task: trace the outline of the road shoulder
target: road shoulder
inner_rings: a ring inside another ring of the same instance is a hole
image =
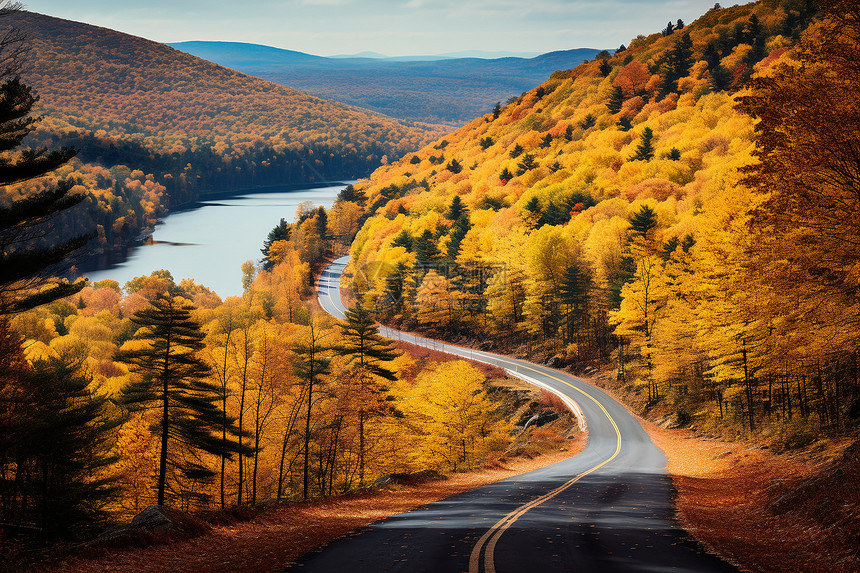
[[[683,527],[712,552],[748,571],[827,571],[831,573],[860,571],[860,498],[856,485],[860,480],[860,447],[847,448],[849,441],[831,444],[821,444],[800,451],[778,454],[749,441],[729,442],[700,436],[688,429],[665,429],[643,420],[642,424],[668,459],[667,468],[677,492],[678,517]]]

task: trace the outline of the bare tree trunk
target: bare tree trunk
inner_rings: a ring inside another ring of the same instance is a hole
[[[226,334],[224,349],[224,355],[221,375],[220,373],[221,393],[222,423],[222,445],[226,447],[227,441],[227,428],[228,424],[227,411],[228,383],[229,378],[228,373],[228,351],[232,329],[232,318]],[[226,507],[225,496],[226,453],[222,453],[220,463],[220,504],[222,509]]]
[[[282,498],[283,494],[284,472],[285,461],[289,442],[292,435],[301,410],[300,406],[303,404],[304,393],[303,389],[296,401],[294,402],[289,415],[287,428],[284,432],[283,436],[279,469],[277,497],[279,502]]]
[[[744,345],[742,351],[745,387],[746,392],[749,427],[750,432],[754,431],[755,425],[754,419],[753,392],[751,378],[750,380],[748,369],[747,352],[744,340]]]
[[[238,439],[240,452],[238,456],[238,480],[237,505],[242,505],[243,499],[244,473],[244,463],[241,451],[243,445],[244,433],[244,415],[245,405],[251,349],[250,338],[250,326],[247,321],[243,326],[243,362],[239,401],[238,424]]]
[[[163,403],[162,419],[161,446],[159,464],[158,490],[157,505],[164,505],[165,501],[165,491],[167,464],[167,453],[169,430],[169,360],[171,345],[171,335],[168,331],[165,348],[165,352],[163,360],[162,381]]]

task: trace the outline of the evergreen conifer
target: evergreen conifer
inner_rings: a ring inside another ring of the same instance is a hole
[[[621,111],[624,101],[624,96],[623,89],[618,86],[614,86],[612,94],[609,100],[606,105],[611,114],[619,113]]]
[[[631,160],[635,160],[648,161],[654,157],[653,136],[653,132],[650,127],[645,127],[635,154],[631,158]]]
[[[654,210],[649,205],[642,205],[639,211],[632,216],[630,220],[630,230],[644,238],[647,236],[648,232],[657,226],[657,216]]]
[[[233,452],[248,455],[250,451],[240,451],[238,442],[223,439],[220,433],[224,423],[224,413],[216,403],[219,398],[219,387],[207,379],[210,368],[197,354],[204,346],[204,335],[199,324],[190,317],[194,307],[183,298],[168,294],[157,297],[150,307],[136,312],[130,320],[140,327],[134,337],[144,345],[119,351],[117,358],[141,376],[123,389],[120,403],[132,410],[154,410],[158,412],[153,428],[160,441],[157,498],[159,506],[164,504],[167,496],[169,466],[179,471],[181,475],[190,480],[210,479],[215,474],[191,456],[185,456],[183,449],[204,451],[216,455],[229,457]],[[233,425],[231,434],[236,435],[237,429]]]

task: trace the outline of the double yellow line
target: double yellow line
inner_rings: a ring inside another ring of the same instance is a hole
[[[519,367],[530,370],[536,373],[550,378],[570,387],[594,402],[603,412],[615,430],[616,436],[616,448],[613,454],[604,461],[581,473],[544,495],[515,509],[491,527],[478,541],[472,551],[469,563],[469,573],[481,573],[480,564],[482,552],[484,556],[484,564],[483,573],[495,573],[494,556],[495,547],[501,535],[523,515],[530,510],[555,497],[570,487],[582,478],[607,464],[617,457],[621,448],[621,433],[615,421],[603,405],[594,396],[562,379],[522,364],[517,363]]]

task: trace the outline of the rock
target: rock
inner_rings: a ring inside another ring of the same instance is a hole
[[[397,475],[399,474],[384,474],[378,478],[372,483],[370,487],[376,489],[374,488],[379,488],[383,487],[387,485],[393,481],[393,476]]]
[[[131,526],[134,527],[149,529],[155,529],[161,527],[169,527],[173,524],[164,513],[163,507],[158,505],[151,505],[132,518]]]
[[[447,477],[434,470],[428,470],[424,470],[410,474],[410,479],[420,481],[437,481],[446,480]]]
[[[371,486],[373,488],[379,488],[390,484],[407,485],[414,485],[429,481],[436,481],[448,479],[445,476],[433,470],[423,470],[415,473],[398,473],[386,474],[375,480]]]
[[[770,505],[771,510],[776,514],[784,513],[789,509],[786,507],[787,495],[780,495],[771,502]]]
[[[517,426],[523,426],[519,431],[520,432],[524,431],[530,427],[539,427],[558,419],[559,415],[554,412],[542,412],[538,414],[532,414],[528,413],[524,415],[516,425]]]
[[[144,547],[156,544],[194,537],[207,533],[213,528],[204,521],[181,511],[157,505],[151,505],[134,517],[129,525],[110,528],[102,533],[95,539],[81,545],[80,549],[91,548],[126,547],[131,546]]]
[[[130,525],[133,528],[157,532],[177,533],[188,536],[200,535],[210,530],[211,526],[202,520],[191,515],[165,506],[151,505],[133,518]]]

